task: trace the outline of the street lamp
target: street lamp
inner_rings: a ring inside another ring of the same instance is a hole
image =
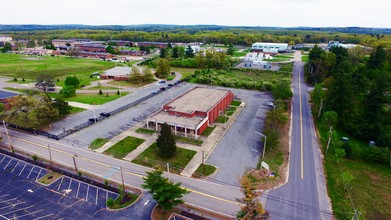
[[[95,124],[97,120],[96,121],[96,116],[95,107],[96,106],[92,105],[92,108],[94,121]]]
[[[259,132],[255,132],[255,133],[260,135],[265,138],[263,149],[263,153],[262,158],[264,158],[266,145],[267,140],[267,136]]]
[[[172,92],[171,90],[167,90],[170,92],[170,99],[171,101],[173,97]]]

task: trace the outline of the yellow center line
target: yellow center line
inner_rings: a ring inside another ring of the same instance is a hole
[[[304,158],[303,151],[304,151],[303,144],[303,136],[302,119],[302,100],[301,83],[301,79],[300,68],[298,68],[299,80],[299,91],[300,115],[300,138],[301,156],[301,179],[305,178],[304,177],[304,165],[303,156]]]
[[[188,190],[191,192],[208,197],[214,199],[233,204],[237,205],[241,205],[242,204],[238,202],[225,199],[215,196],[209,194],[194,190],[186,188]],[[14,138],[26,143],[30,144],[43,148],[48,149],[48,146],[29,141],[25,139],[20,138],[13,136]],[[78,159],[86,160],[91,162],[105,167],[112,168],[113,166],[91,159],[83,157],[78,157]],[[54,151],[65,154],[69,156],[76,156],[74,155],[69,153],[55,148],[51,148],[52,151]],[[145,176],[128,171],[125,171],[127,174],[142,178],[145,177]],[[65,146],[67,145],[62,144],[61,145]]]

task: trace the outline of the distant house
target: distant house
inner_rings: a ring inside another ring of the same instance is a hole
[[[130,67],[115,67],[111,69],[104,72],[100,77],[103,79],[112,79],[118,81],[124,81],[128,80],[130,75],[131,69]]]
[[[121,47],[128,46],[132,47],[134,44],[134,43],[130,41],[114,40],[110,40],[106,42],[115,44],[115,46],[119,46]]]
[[[76,44],[75,46],[81,50],[81,51],[86,52],[94,52],[105,53],[107,52],[106,47],[107,47],[106,45],[102,45],[102,43],[97,43],[93,42],[95,43],[90,43]]]
[[[244,59],[244,61],[252,62],[261,61],[263,60],[263,53],[251,52],[249,53],[247,53]]]

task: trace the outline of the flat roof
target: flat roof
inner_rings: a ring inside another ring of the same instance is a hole
[[[131,69],[130,67],[115,67],[111,69],[104,72],[103,75],[110,76],[126,76],[130,75]]]
[[[166,123],[170,125],[176,125],[180,127],[195,128],[199,123],[203,121],[206,117],[197,116],[191,117],[180,116],[169,114],[163,110],[148,118],[148,121],[156,121],[159,123]]]
[[[169,106],[172,108],[169,110],[186,113],[191,113],[195,111],[208,112],[214,106],[224,97],[228,94],[228,90],[213,89],[207,88],[196,87],[195,89],[191,90],[178,98],[174,100],[169,103],[165,104],[165,106]]]
[[[253,43],[253,45],[282,45],[286,46],[289,44],[285,43],[276,43],[262,42],[255,42],[257,43]]]

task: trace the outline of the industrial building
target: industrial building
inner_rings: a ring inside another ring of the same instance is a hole
[[[224,110],[229,106],[233,99],[233,93],[229,90],[214,89],[199,87],[195,87],[195,88],[164,105],[160,111],[150,116],[147,120],[147,128],[151,128],[156,130],[160,129],[162,124],[166,123],[171,126],[173,131],[176,135],[179,133],[184,135],[185,137],[192,136],[196,138],[205,131],[209,124],[212,124],[219,116],[223,114]]]
[[[261,51],[265,53],[273,53],[284,52],[288,51],[288,44],[286,43],[269,43],[261,42],[257,42],[253,44],[252,45],[252,51]]]

